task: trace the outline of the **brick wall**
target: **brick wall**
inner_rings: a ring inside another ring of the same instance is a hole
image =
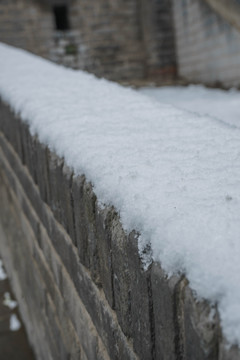
[[[21,0],[5,0],[0,2],[0,40],[9,44],[20,47],[46,57],[53,61],[73,68],[86,70],[98,76],[120,81],[143,79],[149,76],[159,79],[174,78],[176,72],[175,61],[175,53],[170,2],[166,0],[120,0],[116,1],[110,0],[83,0],[61,1],[67,4],[70,29],[65,31],[56,31],[53,9],[53,4],[60,1]]]
[[[52,46],[52,40],[51,36],[53,28],[52,14],[47,11],[45,7],[39,7],[39,5],[32,1],[22,0],[0,0],[0,41],[4,42],[8,44],[22,48],[45,57],[48,55],[48,48]]]
[[[117,360],[122,359],[163,360],[217,360],[240,359],[237,348],[225,349],[216,308],[203,301],[197,301],[189,287],[187,279],[183,276],[167,277],[158,263],[153,263],[147,271],[144,270],[138,252],[138,235],[133,231],[127,235],[122,228],[119,216],[113,208],[99,208],[91,185],[84,176],[75,176],[64,160],[40,143],[37,137],[30,134],[28,126],[12,114],[7,105],[0,101],[0,252],[9,275],[30,340],[38,359],[46,360],[51,359]]]
[[[191,82],[198,82],[211,85],[220,84],[227,87],[240,85],[240,32],[232,26],[219,15],[213,11],[211,7],[204,1],[200,0],[173,0],[173,7],[176,38],[177,56],[179,75]]]
[[[23,0],[2,0],[0,4],[0,40],[9,44],[20,47],[59,63],[77,69],[82,69],[110,79],[124,81],[150,78],[154,80],[167,80],[176,78],[176,66],[180,76],[191,82],[198,82],[213,85],[217,83],[226,86],[240,86],[240,32],[218,14],[204,0],[120,0],[116,1],[110,0],[73,0],[60,2],[68,4],[70,29],[66,31],[56,31],[52,6],[57,1]],[[173,30],[173,21],[175,28],[175,40]],[[174,16],[172,20],[172,9]]]
[[[139,8],[139,0],[119,1],[115,1],[103,0],[99,1],[91,0],[87,1],[79,0],[71,3],[69,15],[71,26],[77,32],[78,63],[78,67],[94,73],[99,76],[114,79],[143,78],[145,69],[144,56],[145,56],[141,38]]]

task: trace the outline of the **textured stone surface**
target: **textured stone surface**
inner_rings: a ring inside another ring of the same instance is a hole
[[[83,310],[81,310],[79,314],[81,299],[84,305],[81,305],[93,320],[99,334],[94,336],[97,342],[94,344],[89,343],[89,340],[85,341],[86,348],[85,352],[93,351],[96,355],[90,354],[86,355],[89,359],[102,358],[108,358],[108,351],[112,359],[124,358],[129,359],[135,359],[136,357],[131,347],[122,333],[114,317],[104,296],[102,297],[93,283],[86,270],[80,265],[76,248],[62,226],[56,222],[50,210],[43,203],[41,211],[39,208],[41,203],[40,194],[29,177],[30,175],[25,167],[21,167],[19,161],[11,148],[6,141],[2,139],[5,149],[5,154],[8,154],[14,167],[14,172],[7,164],[4,154],[1,157],[1,166],[7,178],[6,182],[11,184],[16,193],[18,206],[22,206],[23,218],[26,216],[31,225],[31,230],[34,234],[35,245],[33,252],[35,257],[39,260],[37,246],[43,251],[47,262],[52,268],[55,278],[55,282],[64,299],[68,299],[69,305],[72,309],[73,314],[71,318],[79,332],[80,328],[91,331],[93,326],[84,321]],[[47,316],[49,321],[52,319],[52,323],[48,326],[54,331],[58,332],[63,330],[55,329],[55,317]],[[108,349],[104,351],[104,355],[100,349],[98,343],[102,338]],[[52,289],[48,276],[45,281],[46,291],[51,293]],[[58,349],[60,358],[65,359],[66,351],[64,347],[62,349]],[[39,214],[41,218],[45,218],[46,229],[41,223],[41,219],[37,219],[34,213]],[[46,231],[52,244],[53,248],[46,245]],[[75,300],[70,302],[71,296],[71,292],[75,287]],[[65,268],[71,279],[72,284],[69,288]],[[56,350],[56,345],[50,344],[53,354]],[[27,190],[31,189],[27,197],[22,188]],[[21,186],[16,177],[16,172],[20,176]],[[78,341],[81,343],[85,337],[79,336]],[[64,322],[59,320],[56,324],[60,324],[65,327]],[[56,251],[61,260],[56,262]],[[58,314],[62,312],[58,309],[54,311]],[[54,302],[55,307],[57,296],[55,295]],[[51,339],[54,339],[55,334],[51,334]],[[55,341],[60,337],[56,334]],[[45,217],[41,214],[45,210]],[[15,237],[11,232],[10,236]],[[31,248],[34,244],[32,240]],[[42,298],[39,294],[38,299]],[[60,182],[57,186],[61,186]],[[10,229],[9,225],[6,229]],[[21,223],[24,223],[21,218]],[[30,196],[29,200],[26,198]]]
[[[155,337],[155,344],[156,358],[166,360],[177,360],[178,344],[176,335],[175,335],[178,330],[176,315],[177,315],[176,308],[176,296],[177,286],[181,280],[177,277],[168,278],[159,265],[154,263],[151,270],[152,292],[153,306]]]
[[[53,30],[53,25],[52,14],[48,11],[46,11],[46,7],[39,6],[35,1],[11,0],[5,0],[0,2],[0,16],[1,20],[0,33],[0,40],[15,46],[20,47],[38,54],[39,55],[46,56],[48,47],[51,46],[52,41],[51,37],[51,33]]]
[[[104,292],[109,303],[112,308],[115,308],[115,303],[113,286],[112,253],[111,235],[110,228],[112,219],[114,215],[114,211],[110,208],[111,209],[107,208],[103,210],[98,209],[95,214],[96,216],[96,227],[97,249],[99,261],[99,279]]]
[[[116,312],[121,326],[126,336],[133,338],[133,346],[137,354],[144,359],[151,359],[153,355],[154,347],[152,335],[150,312],[149,283],[149,274],[142,269],[141,262],[138,253],[137,236],[134,232],[127,236],[120,225],[119,218],[115,213],[112,224],[112,260],[113,280],[115,307]]]
[[[57,271],[57,278],[51,281],[50,275],[45,268],[44,277],[43,276],[43,266],[47,266],[44,262],[42,253],[38,247],[38,243],[35,238],[35,234],[24,213],[19,210],[19,206],[25,196],[21,189],[20,185],[16,184],[17,192],[17,200],[11,191],[6,190],[7,179],[1,178],[1,203],[6,205],[2,208],[1,216],[4,226],[4,232],[8,234],[7,241],[7,249],[5,244],[1,243],[1,252],[5,255],[10,250],[13,263],[8,261],[8,266],[16,267],[17,276],[17,280],[21,286],[20,291],[24,293],[24,299],[27,299],[27,313],[24,317],[28,328],[38,326],[39,331],[38,338],[39,344],[45,343],[49,343],[50,348],[49,353],[45,354],[45,357],[40,356],[40,358],[50,358],[50,354],[55,358],[64,359],[68,358],[70,350],[75,348],[79,354],[81,350],[81,344],[85,341],[87,356],[90,359],[108,359],[107,353],[104,349],[102,345],[98,345],[98,337],[89,317],[83,305],[81,313],[79,318],[74,315],[73,318],[78,319],[79,324],[84,331],[78,338],[68,330],[68,335],[71,339],[67,342],[66,336],[63,332],[67,325],[62,314],[66,317],[69,316],[66,310],[60,310],[61,303],[72,297],[75,292],[74,286],[69,284],[65,292],[65,296],[59,294],[58,287],[62,289],[63,276],[61,272],[63,271],[61,266],[57,261],[55,252],[50,248],[46,254],[46,262]],[[46,234],[44,238],[42,230],[40,228],[42,248],[46,251]],[[16,238],[21,239],[20,243],[14,245]],[[18,299],[21,310],[23,300]],[[48,292],[53,296],[54,302],[50,298]],[[72,311],[75,311],[80,305],[74,307]],[[45,338],[45,331],[48,333],[49,337]],[[29,213],[32,206],[28,203]],[[9,215],[12,211],[10,222]],[[36,344],[34,343],[34,347],[36,352]],[[35,218],[34,212],[31,217]],[[41,312],[35,310],[37,307]],[[14,269],[10,269],[11,274]],[[12,206],[7,205],[10,202]],[[56,289],[54,292],[54,283]],[[78,297],[78,303],[81,303]]]
[[[184,342],[184,346],[187,360],[193,358],[197,360],[217,360],[219,351],[219,344],[218,344],[220,336],[219,321],[218,315],[214,306],[210,307],[206,301],[199,301],[195,299],[193,293],[187,285],[182,287],[181,291],[183,311]]]

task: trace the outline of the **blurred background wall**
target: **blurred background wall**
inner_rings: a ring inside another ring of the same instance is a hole
[[[240,20],[240,0],[234,0],[93,0],[1,0],[0,5],[0,41],[25,49],[58,63],[76,69],[82,69],[106,78],[119,81],[139,81],[144,80],[153,81],[159,84],[171,83],[181,79],[186,82],[199,82],[214,86],[240,86]]]
[[[197,82],[211,85],[236,86],[240,86],[240,28],[238,28],[240,24],[240,4],[235,1],[209,0],[173,0],[174,25],[175,27],[178,70],[180,76],[185,78],[190,82]],[[238,27],[233,22],[229,22],[237,16],[239,20]]]

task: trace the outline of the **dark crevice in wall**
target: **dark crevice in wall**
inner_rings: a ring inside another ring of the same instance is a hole
[[[54,5],[52,9],[53,9],[53,11],[55,22],[55,29],[59,31],[65,31],[70,30],[69,17],[68,13],[68,9],[67,5],[63,5],[65,4],[61,5]]]

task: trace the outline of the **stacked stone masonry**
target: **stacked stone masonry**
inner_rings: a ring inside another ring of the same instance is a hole
[[[204,301],[200,302],[195,299],[184,275],[168,278],[158,263],[152,263],[148,270],[144,271],[138,252],[138,234],[133,231],[129,234],[124,233],[119,216],[114,208],[100,208],[91,185],[84,176],[75,176],[65,162],[30,134],[28,126],[12,113],[6,104],[0,102],[0,252],[6,266],[32,346],[38,359],[46,360],[53,359],[67,360],[71,359],[108,360],[121,359],[212,360],[240,359],[237,347],[226,350],[220,327],[217,309]]]
[[[52,46],[51,34],[53,30],[52,19],[51,13],[47,12],[43,7],[39,10],[34,1],[12,0],[0,0],[0,41],[1,41],[14,46],[19,47],[37,54],[41,56],[47,57],[48,52],[48,48]]]

